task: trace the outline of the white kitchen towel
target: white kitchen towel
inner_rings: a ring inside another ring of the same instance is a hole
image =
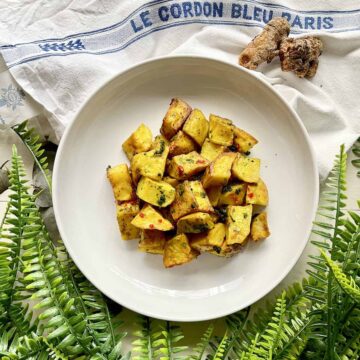
[[[310,134],[317,156],[320,174],[323,179],[330,170],[334,156],[338,151],[339,145],[344,143],[348,149],[360,134],[360,4],[358,0],[320,0],[316,1],[298,0],[190,1],[168,0],[145,1],[137,0],[66,0],[60,1],[34,0],[2,0],[0,4],[0,50],[11,73],[22,88],[43,106],[59,139],[65,128],[88,97],[101,85],[113,76],[128,67],[148,58],[175,53],[196,54],[220,59],[236,64],[240,52],[272,17],[283,16],[289,20],[293,37],[311,33],[320,36],[324,43],[324,49],[317,75],[311,80],[297,78],[294,74],[281,72],[278,60],[260,66],[257,72],[275,88],[297,112]]]

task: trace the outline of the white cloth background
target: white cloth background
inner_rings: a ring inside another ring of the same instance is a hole
[[[324,41],[324,49],[317,75],[312,80],[298,79],[294,74],[281,72],[278,61],[260,66],[257,73],[271,83],[274,87],[296,111],[307,128],[315,148],[321,177],[326,177],[341,142],[349,148],[360,134],[360,5],[359,1],[323,0],[313,2],[302,0],[281,0],[211,1],[71,0],[55,1],[37,0],[2,0],[0,4],[0,52],[18,84],[42,106],[58,138],[84,102],[98,87],[125,68],[148,58],[174,53],[197,54],[216,58],[236,64],[238,56],[243,48],[260,30],[271,16],[287,16],[291,25],[292,36],[310,33],[318,35]],[[0,94],[0,116],[5,109],[9,110],[6,104],[6,88]],[[2,122],[9,121],[3,115]]]

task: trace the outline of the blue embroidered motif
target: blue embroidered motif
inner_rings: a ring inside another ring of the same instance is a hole
[[[76,50],[81,50],[85,49],[85,47],[80,38],[75,41],[71,40],[66,43],[65,42],[61,43],[49,43],[39,44],[39,46],[42,50],[46,52],[53,51],[63,51],[61,52]]]
[[[0,96],[0,107],[6,106],[6,107],[10,108],[14,111],[15,110],[17,106],[25,106],[22,102],[25,98],[26,97],[25,93],[21,88],[17,88],[11,84],[9,84],[8,88],[2,88],[2,93]]]

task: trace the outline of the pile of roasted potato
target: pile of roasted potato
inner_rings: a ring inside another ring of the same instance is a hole
[[[202,252],[227,257],[239,252],[248,239],[256,241],[270,236],[266,212],[258,213],[260,209],[268,204],[268,192],[265,184],[260,177],[260,159],[248,157],[250,149],[258,142],[253,136],[238,128],[229,120],[210,113],[209,122],[200,109],[192,109],[185,101],[173,98],[161,125],[160,134],[153,139],[151,130],[142,123],[121,146],[130,161],[130,170],[125,163],[107,169],[107,176],[113,188],[117,211],[117,218],[123,241],[140,238],[138,248],[142,251],[155,254],[163,254],[164,266],[168,268],[186,263],[197,257]]]

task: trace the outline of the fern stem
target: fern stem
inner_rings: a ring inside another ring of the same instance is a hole
[[[20,230],[16,237],[17,245],[15,249],[14,260],[12,271],[14,275],[13,276],[9,297],[6,306],[7,309],[11,305],[13,301],[14,291],[15,290],[14,286],[17,278],[17,274],[19,270],[20,258],[20,254],[22,243],[22,237],[24,229],[24,219],[22,215],[22,195],[23,197],[22,191],[23,189],[22,180],[20,176],[20,172],[21,164],[17,155],[17,150],[15,146],[13,146],[12,166],[14,170],[15,175],[15,179],[14,184],[19,184],[16,188],[17,196],[17,207],[19,210],[18,221],[19,219],[19,228]],[[14,174],[11,175],[14,176]]]
[[[335,340],[337,334],[334,333],[333,322],[333,296],[332,292],[333,278],[333,274],[330,270],[328,274],[327,291],[327,338],[326,345],[327,343],[327,348],[325,356],[330,360],[334,360],[335,356],[334,352]],[[331,245],[330,256],[333,261],[334,255],[334,246],[339,230],[341,219],[341,196],[342,180],[344,176],[343,171],[345,170],[343,164],[346,159],[346,156],[344,150],[344,145],[341,145],[339,159],[339,169],[336,181],[336,186],[338,190],[336,198],[335,215],[335,220],[333,234],[331,240]]]
[[[146,316],[145,320],[146,322],[146,327],[148,331],[147,340],[147,345],[148,355],[147,353],[148,359],[153,359],[153,350],[152,346],[151,331],[151,320],[150,318]]]
[[[112,341],[113,346],[117,345],[116,344],[115,336],[114,331],[114,329],[112,323],[111,318],[107,304],[106,305],[106,302],[104,307],[107,319],[108,325],[109,323],[109,328]],[[102,300],[105,302],[104,299]],[[101,295],[102,297],[102,294]]]

